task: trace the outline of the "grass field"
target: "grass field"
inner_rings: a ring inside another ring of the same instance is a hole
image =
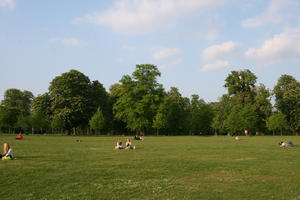
[[[44,200],[53,200],[68,199],[72,200],[109,199],[227,199],[233,200],[240,199],[267,200],[271,199],[300,200],[300,147],[281,148],[276,144],[282,140],[300,144],[300,137],[283,137],[275,136],[241,137],[241,141],[235,141],[233,137],[218,136],[208,137],[187,136],[179,137],[146,137],[144,141],[133,141],[136,146],[136,150],[114,150],[117,137],[30,136],[25,136],[23,141],[15,141],[15,135],[0,135],[0,143],[9,142],[13,148],[16,159],[11,161],[0,161],[0,200],[29,200],[33,199]],[[81,143],[74,142],[77,139],[82,139]],[[124,142],[126,137],[122,137]]]

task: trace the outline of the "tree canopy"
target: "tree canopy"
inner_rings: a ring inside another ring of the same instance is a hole
[[[198,94],[194,94],[190,97],[183,97],[178,88],[172,86],[168,91],[157,81],[161,74],[157,66],[150,64],[138,64],[131,75],[124,75],[118,82],[111,85],[108,93],[98,80],[91,81],[88,76],[76,70],[71,70],[56,77],[50,82],[49,91],[36,97],[29,91],[22,91],[18,89],[7,89],[0,105],[0,131],[12,133],[18,131],[32,131],[32,133],[101,134],[132,134],[181,135],[196,135],[229,134],[242,135],[246,130],[251,134],[271,134],[280,132],[282,134],[299,134],[300,128],[300,82],[290,75],[282,75],[273,89],[269,89],[265,85],[256,83],[257,79],[256,75],[249,70],[231,71],[225,79],[224,87],[227,89],[227,93],[222,95],[217,102],[205,102]]]
[[[51,109],[54,115],[58,116],[63,122],[65,129],[70,130],[78,127],[82,128],[86,127],[90,118],[99,106],[105,107],[104,106],[106,103],[106,93],[102,85],[97,81],[91,82],[89,78],[82,73],[75,70],[71,70],[63,74],[54,78],[50,84],[49,89],[49,94],[51,101]]]
[[[160,73],[155,65],[144,64],[142,65],[136,65],[136,69],[133,73],[132,76],[126,75],[120,80],[120,86],[118,89],[118,97],[113,107],[116,118],[121,120],[126,123],[128,128],[133,131],[139,132],[143,134],[147,129],[151,129],[154,117],[157,113],[158,105],[161,103],[164,91],[162,87],[157,81],[157,77],[160,76]]]

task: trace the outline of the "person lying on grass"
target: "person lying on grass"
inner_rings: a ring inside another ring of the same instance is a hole
[[[4,143],[3,146],[3,154],[0,154],[0,158],[3,160],[9,159],[13,159],[13,152],[11,147],[10,149],[10,145],[8,143]]]
[[[116,144],[115,149],[123,149],[122,142],[121,138],[118,138],[117,142],[117,146]]]
[[[22,140],[23,139],[23,135],[21,133],[17,136],[16,140]]]
[[[141,136],[135,135],[134,138],[134,140],[144,140]]]
[[[281,147],[291,147],[295,146],[291,141],[287,142],[284,142],[282,141],[277,144]]]
[[[125,149],[135,149],[135,146],[133,146],[131,140],[129,139],[127,139],[126,143],[125,147],[126,145]]]

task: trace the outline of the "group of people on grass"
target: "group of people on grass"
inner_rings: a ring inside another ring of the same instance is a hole
[[[126,141],[125,146],[123,146],[122,140],[123,139],[119,138],[117,140],[117,146],[116,144],[115,149],[135,149],[135,147],[132,143],[130,139],[127,138]],[[144,140],[141,136],[135,135],[134,138],[134,140]]]
[[[116,144],[115,149],[135,149],[135,147],[132,143],[130,139],[127,138],[125,145],[125,147],[123,146],[122,139],[120,138],[118,138],[117,142],[117,146]]]

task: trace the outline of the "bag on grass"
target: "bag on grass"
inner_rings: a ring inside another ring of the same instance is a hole
[[[13,159],[9,156],[5,156],[1,158],[3,159],[1,160],[11,160]]]

